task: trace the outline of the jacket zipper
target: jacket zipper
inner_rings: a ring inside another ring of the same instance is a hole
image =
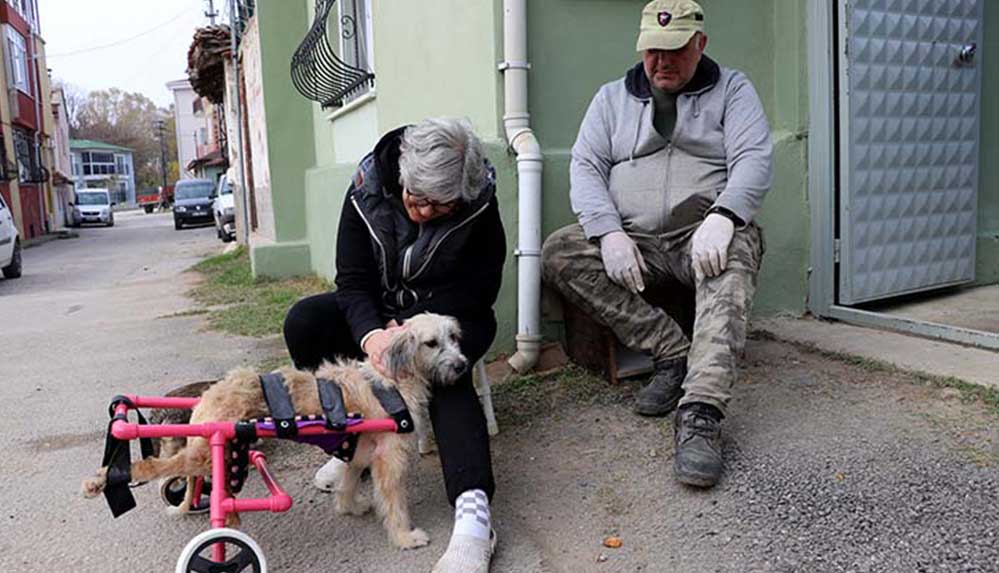
[[[424,262],[414,274],[407,279],[414,279],[420,275],[425,270],[432,260],[433,257],[440,246],[450,235],[470,222],[486,210],[491,202],[487,201],[478,210],[456,226],[450,229],[433,245]]]
[[[663,222],[661,228],[665,231],[668,223],[670,210],[671,210],[670,199],[671,190],[670,185],[671,164],[673,147],[673,141],[672,138],[667,141],[666,175],[665,186],[665,197],[666,207],[663,211]]]
[[[387,257],[385,249],[382,243],[374,231],[372,226],[364,215],[357,202],[356,197],[352,196],[351,199],[352,204],[366,226],[370,234],[380,248],[382,259],[383,283],[385,288],[391,290],[388,279],[387,270]]]
[[[421,223],[418,228],[418,234],[413,243],[406,250],[404,255],[403,278],[405,280],[409,278],[409,272],[412,252],[415,245],[419,240],[422,235],[425,226]]]

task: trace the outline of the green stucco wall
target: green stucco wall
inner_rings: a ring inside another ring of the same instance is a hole
[[[397,126],[431,116],[464,116],[469,118],[481,138],[488,140],[500,139],[501,134],[496,115],[496,107],[499,87],[497,67],[500,56],[496,51],[496,34],[502,35],[502,20],[498,21],[493,0],[435,0],[431,2],[414,2],[410,0],[378,0],[374,5],[375,66],[377,79],[379,132],[383,133]]]
[[[292,55],[303,37],[309,21],[305,3],[280,0],[264,0],[257,3],[257,16],[260,28],[260,45],[265,115],[267,119],[268,162],[270,173],[270,185],[274,222],[274,241],[254,245],[252,260],[255,274],[266,276],[289,276],[310,273],[306,220],[305,173],[315,162],[312,107],[295,89],[290,81],[289,68]]]
[[[982,67],[982,89],[980,127],[980,152],[979,205],[976,277],[979,284],[999,283],[999,161],[995,161],[999,154],[999,99],[995,98],[999,91],[999,3],[986,1],[984,5],[984,26],[983,42],[979,54]]]
[[[771,2],[736,0],[702,0],[709,43],[706,53],[722,65],[739,69],[749,76],[760,95],[772,127],[775,147],[775,184],[758,219],[765,229],[769,252],[765,260],[755,306],[758,312],[804,312],[807,289],[808,232],[806,127],[807,123],[807,73],[804,40],[805,9],[796,2],[781,2],[785,9],[776,12]],[[544,235],[574,220],[568,201],[568,169],[570,149],[589,101],[602,84],[622,77],[627,69],[640,59],[635,50],[639,18],[645,0],[549,0],[529,3],[530,100],[532,123],[545,152],[544,195]]]

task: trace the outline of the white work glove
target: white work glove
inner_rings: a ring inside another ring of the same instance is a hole
[[[644,283],[642,272],[648,272],[645,262],[635,242],[624,231],[614,231],[601,237],[600,241],[602,258],[606,273],[612,281],[634,293],[638,293],[644,290]]]
[[[692,266],[698,281],[706,277],[715,277],[719,275],[726,269],[728,250],[733,237],[735,228],[733,221],[726,216],[711,212],[692,236],[691,257]]]

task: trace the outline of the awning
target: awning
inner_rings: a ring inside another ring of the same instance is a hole
[[[221,150],[215,150],[193,160],[185,167],[189,172],[202,167],[222,167],[223,169],[228,167],[228,162],[227,158],[223,156]]]

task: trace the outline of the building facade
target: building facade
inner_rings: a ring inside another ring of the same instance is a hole
[[[136,191],[132,149],[102,142],[90,140],[71,140],[70,147],[72,158],[72,172],[75,189],[90,188],[107,188],[113,201],[122,206],[134,206],[136,202]]]
[[[174,95],[174,111],[179,171],[181,179],[196,178],[195,173],[187,167],[199,157],[198,146],[203,141],[207,144],[208,136],[204,117],[195,106],[196,102],[200,102],[201,98],[195,92],[186,78],[169,82],[165,85]]]
[[[947,285],[987,285],[999,282],[999,164],[990,160],[999,145],[999,80],[999,8],[982,0],[895,3],[897,10],[866,0],[759,2],[702,0],[709,43],[706,53],[722,65],[743,71],[752,81],[768,115],[774,144],[774,183],[758,219],[765,230],[767,248],[754,308],[757,313],[813,314],[861,322],[869,299],[849,294],[860,285],[886,286],[882,298]],[[541,237],[574,220],[568,200],[570,151],[589,102],[601,85],[622,77],[640,58],[634,48],[643,0],[549,0],[526,3],[527,62],[504,62],[504,0],[409,2],[405,0],[297,1],[260,0],[241,37],[242,84],[236,87],[247,115],[247,201],[254,218],[248,238],[255,274],[278,276],[312,272],[331,279],[334,274],[335,224],[357,162],[387,130],[434,115],[466,116],[477,130],[497,171],[499,201],[511,251],[497,308],[500,325],[495,350],[510,350],[516,329],[517,297],[518,175],[504,132],[504,69],[527,64],[529,121],[543,152]],[[309,101],[288,82],[288,67],[298,50],[324,43],[346,63],[374,74],[374,79],[349,92]],[[546,306],[545,334],[558,337],[559,319],[556,306]],[[950,275],[958,259],[965,273]]]
[[[0,70],[0,81],[7,88],[6,97],[0,97],[0,129],[3,143],[0,191],[12,209],[16,224],[25,239],[35,238],[51,230],[56,223],[54,204],[55,200],[50,180],[51,153],[47,153],[49,135],[54,124],[51,109],[50,89],[44,52],[44,42],[38,34],[39,27],[36,3],[32,0],[6,0],[0,4],[0,25],[3,36],[0,46],[4,63]]]
[[[53,219],[52,230],[63,227],[69,223],[69,202],[73,201],[74,182],[72,156],[70,149],[70,131],[68,113],[64,93],[61,87],[52,88],[51,103],[53,127],[51,138],[49,140],[48,153],[52,156],[50,175],[53,192]]]

